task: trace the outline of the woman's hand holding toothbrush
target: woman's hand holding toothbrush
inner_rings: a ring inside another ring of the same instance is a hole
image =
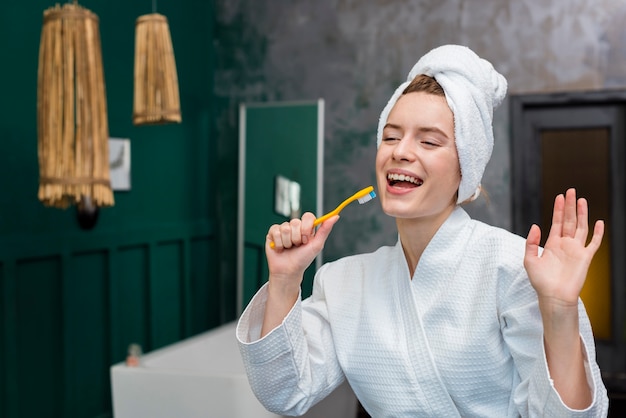
[[[338,219],[338,215],[333,216],[322,223],[316,231],[313,225],[316,218],[312,213],[306,212],[301,219],[296,219],[277,225],[272,225],[267,234],[265,247],[269,270],[268,296],[261,336],[265,335],[281,323],[293,306],[299,296],[301,283],[303,279],[304,272],[322,250],[327,238]]]

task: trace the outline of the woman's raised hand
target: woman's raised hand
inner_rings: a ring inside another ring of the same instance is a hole
[[[579,296],[585,281],[589,267],[593,257],[600,246],[604,231],[604,222],[600,220],[595,223],[592,238],[587,245],[588,231],[588,208],[586,199],[582,198],[576,199],[576,192],[574,188],[567,190],[565,196],[561,194],[556,197],[553,212],[552,224],[542,255],[538,253],[541,231],[537,225],[532,225],[527,238],[524,263],[531,282],[539,297],[540,305],[546,303],[555,307],[573,307],[577,306]]]

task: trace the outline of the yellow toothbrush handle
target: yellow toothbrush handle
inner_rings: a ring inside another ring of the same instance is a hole
[[[337,214],[338,214],[339,211],[336,209],[322,216],[314,221],[313,226],[315,227],[319,225],[333,216]]]
[[[353,195],[345,200],[336,208],[334,210],[315,220],[313,225],[316,226],[322,223],[333,216],[339,214],[339,212],[345,208],[348,204],[369,194],[373,191],[373,186],[369,186],[357,192]]]
[[[315,227],[319,225],[333,216],[338,215],[341,210],[350,203],[365,196],[369,194],[374,190],[372,185],[365,188],[357,192],[353,195],[345,200],[335,209],[320,217],[315,220],[313,226]],[[275,245],[274,242],[270,242],[270,247],[274,249]]]

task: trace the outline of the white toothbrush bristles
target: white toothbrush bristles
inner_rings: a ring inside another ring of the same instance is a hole
[[[363,204],[371,200],[376,197],[376,193],[373,191],[368,194],[358,199],[359,204]]]

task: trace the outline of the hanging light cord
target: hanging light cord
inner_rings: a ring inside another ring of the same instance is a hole
[[[153,8],[152,12],[155,13],[157,12],[157,0],[152,0],[152,10]]]

